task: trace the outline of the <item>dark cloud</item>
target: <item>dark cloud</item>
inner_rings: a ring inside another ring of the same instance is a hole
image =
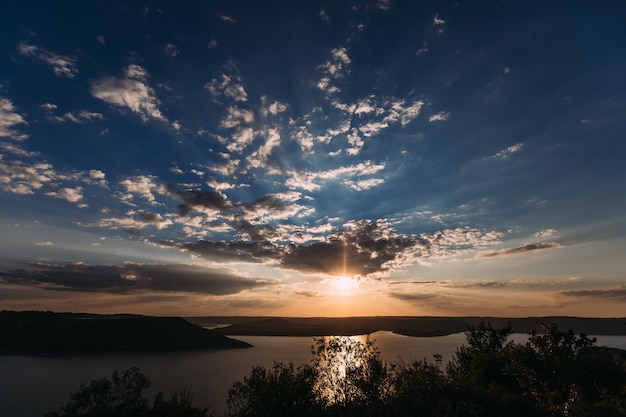
[[[278,236],[276,229],[270,226],[256,226],[247,221],[242,221],[239,225],[239,231],[247,240],[252,241],[257,241],[261,242],[268,241],[277,236]]]
[[[281,248],[269,242],[260,241],[214,242],[202,240],[194,243],[187,243],[180,246],[181,248],[198,254],[214,261],[221,262],[261,262],[280,258],[281,254]]]
[[[315,243],[308,246],[290,245],[280,263],[285,267],[308,272],[321,272],[336,275],[367,275],[377,272],[390,270],[392,263],[402,257],[407,250],[422,244],[414,239],[396,234],[388,228],[382,225],[363,220],[364,221],[353,222],[348,230],[337,233],[335,237],[325,242]]]
[[[240,234],[252,240],[233,242],[219,242],[201,241],[180,245],[182,249],[192,251],[215,261],[230,262],[236,261],[277,263],[283,268],[296,270],[307,273],[324,273],[332,275],[364,275],[390,270],[393,262],[404,256],[405,252],[422,243],[414,239],[398,235],[386,227],[366,221],[352,223],[350,229],[337,232],[326,241],[313,243],[309,245],[288,244],[284,246],[273,243],[270,239],[276,235],[276,230],[267,226],[259,227],[246,222],[240,223]]]
[[[565,291],[559,294],[572,297],[577,297],[592,298],[618,300],[626,301],[626,285],[620,285],[615,288],[608,289],[594,290],[579,290]]]
[[[137,212],[139,221],[143,222],[144,223],[157,223],[162,220],[161,216],[157,214],[143,211],[139,211],[138,214]]]
[[[85,292],[100,292],[124,294],[155,291],[160,292],[183,292],[218,295],[235,294],[247,289],[270,284],[241,277],[233,274],[231,270],[189,265],[156,265],[126,264],[122,266],[112,266],[100,265],[92,266],[81,264],[50,265],[46,264],[31,264],[32,269],[17,269],[4,272],[0,272],[0,278],[7,283],[34,286],[52,290],[78,291]]]
[[[515,255],[531,251],[544,249],[557,248],[561,246],[559,243],[553,242],[542,242],[540,243],[528,244],[513,248],[507,248],[492,252],[481,253],[476,256],[478,258],[483,258],[505,256]]]
[[[218,210],[224,210],[231,206],[224,195],[216,191],[187,190],[179,191],[172,187],[168,190],[173,194],[179,196],[183,201],[183,203],[178,205],[179,213],[183,217],[188,215],[193,210],[199,208]]]

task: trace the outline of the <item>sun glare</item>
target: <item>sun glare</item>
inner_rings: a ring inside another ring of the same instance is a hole
[[[349,295],[353,295],[358,287],[358,282],[354,279],[346,276],[342,276],[332,279],[332,285],[333,289],[339,294],[344,296]]]

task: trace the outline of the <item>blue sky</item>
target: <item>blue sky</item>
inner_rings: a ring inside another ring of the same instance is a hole
[[[626,6],[622,2],[548,1],[425,2],[373,0],[292,2],[288,1],[138,2],[22,2],[0,6],[0,300],[2,308],[184,315],[277,315],[310,316],[377,315],[626,316],[626,220],[625,107],[626,89]]]

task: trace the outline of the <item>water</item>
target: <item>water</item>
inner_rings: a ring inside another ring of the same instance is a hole
[[[144,354],[116,354],[27,357],[0,357],[0,408],[2,415],[17,417],[40,417],[46,412],[57,410],[68,401],[68,394],[77,390],[81,383],[87,383],[94,379],[109,377],[115,369],[123,370],[135,365],[155,383],[147,396],[152,397],[158,391],[169,393],[176,389],[187,388],[193,393],[196,405],[208,406],[219,415],[225,415],[227,410],[226,401],[228,390],[234,382],[249,374],[252,367],[257,365],[269,367],[276,361],[298,365],[308,363],[310,359],[310,349],[314,339],[309,337],[238,336],[234,338],[253,344],[255,348],[217,351],[196,351]],[[440,337],[408,337],[386,332],[376,332],[372,336],[385,359],[392,362],[407,361],[424,358],[432,360],[435,353],[441,354],[444,362],[450,360],[456,348],[466,341],[463,333]],[[626,336],[597,336],[597,345],[626,349]],[[517,334],[511,338],[518,343],[526,340],[527,335]]]

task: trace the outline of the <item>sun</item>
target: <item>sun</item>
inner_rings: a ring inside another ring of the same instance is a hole
[[[340,295],[346,296],[355,294],[358,287],[358,282],[353,278],[345,276],[340,276],[332,279],[331,284],[334,290]]]

